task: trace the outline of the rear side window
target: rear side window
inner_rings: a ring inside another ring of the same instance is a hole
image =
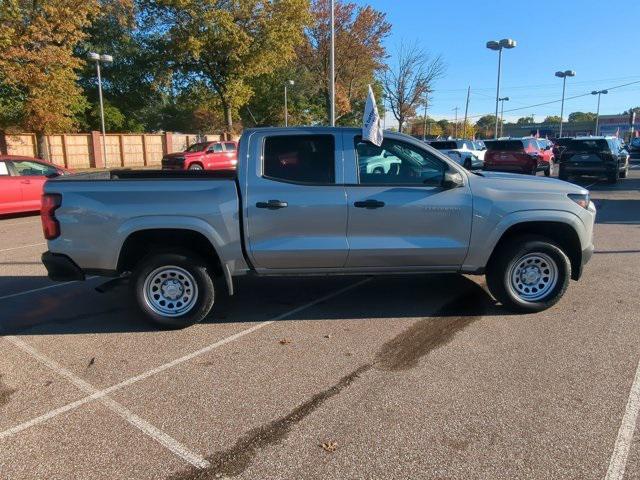
[[[579,140],[571,140],[568,144],[566,148],[567,153],[568,152],[591,153],[595,153],[609,150],[609,145],[606,139],[583,139]]]
[[[519,140],[494,140],[496,141],[485,142],[486,146],[488,150],[505,151],[520,151],[524,149],[523,141]]]
[[[225,143],[225,150],[228,151],[235,151],[236,149],[236,145],[233,143]]]
[[[335,183],[335,143],[333,135],[286,135],[280,136],[266,137],[264,145],[264,155],[263,172],[264,176],[272,179],[298,183],[331,184]]]

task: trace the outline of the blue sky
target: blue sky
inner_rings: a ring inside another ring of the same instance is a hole
[[[505,104],[505,118],[511,120],[533,114],[538,122],[548,115],[559,115],[560,103],[523,109],[506,114],[506,110],[561,99],[562,80],[554,77],[554,71],[571,69],[576,71],[576,77],[567,80],[567,97],[640,80],[640,1],[614,2],[587,0],[541,0],[535,1],[507,0],[431,2],[424,0],[354,0],[357,4],[370,5],[386,14],[393,27],[386,45],[391,56],[401,41],[416,41],[434,55],[441,54],[447,65],[446,75],[435,86],[430,113],[433,117],[453,119],[455,106],[460,107],[459,114],[463,116],[467,86],[471,86],[470,116],[494,112],[498,54],[485,48],[486,41],[508,37],[518,41],[516,49],[504,51],[501,96],[509,96],[511,100]],[[640,106],[640,82],[630,86],[611,90],[608,95],[602,95],[601,114],[619,113],[633,106]],[[565,116],[572,111],[596,111],[596,96],[589,96],[565,102]]]

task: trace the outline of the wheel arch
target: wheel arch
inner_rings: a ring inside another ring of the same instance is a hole
[[[194,229],[184,228],[147,228],[129,232],[120,249],[117,264],[117,272],[121,273],[133,270],[139,260],[151,251],[163,251],[188,250],[193,252],[206,261],[208,265],[215,274],[224,276],[230,296],[234,293],[233,282],[230,271],[225,265],[214,244],[201,232]]]
[[[569,223],[555,220],[553,221],[525,221],[516,223],[510,226],[504,231],[495,245],[486,264],[489,265],[505,244],[516,238],[528,235],[536,235],[544,237],[556,243],[565,253],[568,257],[571,263],[572,279],[577,280],[580,275],[582,264],[582,249],[579,235],[575,228]]]

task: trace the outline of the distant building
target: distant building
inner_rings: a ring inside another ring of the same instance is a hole
[[[634,115],[633,119],[628,115],[601,115],[599,118],[599,134],[612,136],[617,134],[621,137],[627,139],[630,137],[632,131],[636,132],[640,130],[640,115]],[[559,134],[559,124],[543,123],[537,123],[528,125],[504,124],[504,135],[516,137],[536,135],[537,131],[541,137],[556,138]],[[576,123],[563,122],[563,136],[578,136],[595,135],[595,121],[593,122],[574,122]]]

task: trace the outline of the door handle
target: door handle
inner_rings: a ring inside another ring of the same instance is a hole
[[[265,209],[275,210],[288,207],[288,203],[286,202],[281,201],[277,200],[270,200],[267,202],[257,202],[256,205],[257,208],[267,208]]]
[[[357,208],[375,209],[384,207],[385,203],[381,201],[373,200],[375,199],[368,199],[370,200],[362,201],[358,201],[354,202],[354,206]]]

